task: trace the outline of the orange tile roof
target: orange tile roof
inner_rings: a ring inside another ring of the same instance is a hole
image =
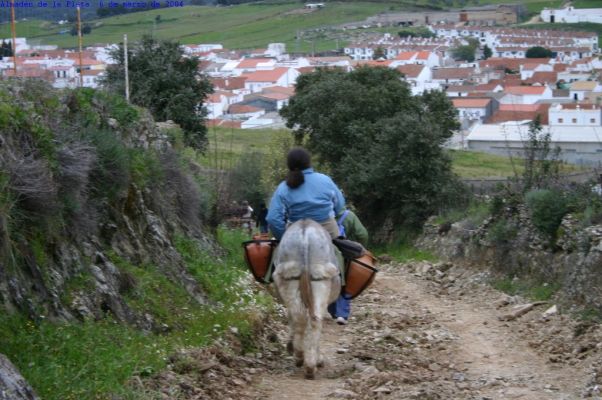
[[[105,72],[104,70],[83,70],[82,73],[82,75],[89,76],[97,76]]]
[[[303,74],[304,73],[310,73],[315,71],[316,69],[316,67],[312,66],[308,66],[304,67],[296,68],[297,70],[298,71]]]
[[[397,60],[405,60],[403,61],[411,60],[413,57],[418,55],[418,52],[401,52],[394,58]]]
[[[433,79],[467,79],[471,77],[474,72],[474,68],[438,68],[433,70]]]
[[[243,75],[247,78],[246,82],[275,82],[288,72],[288,68],[284,67],[279,67],[272,70],[262,70]]]
[[[275,93],[280,93],[287,94],[292,96],[295,92],[295,88],[293,87],[274,86],[270,86],[270,87],[265,88],[261,91],[264,93],[272,92]]]
[[[530,105],[523,110],[519,109],[511,110],[506,109],[505,105],[500,105],[500,107],[487,122],[491,123],[498,123],[511,121],[534,120],[539,114],[542,125],[546,125],[549,123],[548,114],[548,110],[551,104],[539,104],[537,105]],[[519,105],[523,107],[527,105]]]
[[[243,104],[233,104],[229,107],[228,112],[231,114],[242,114],[258,112],[264,110],[261,108]]]
[[[507,86],[503,92],[516,95],[540,95],[544,93],[546,86]]]
[[[274,59],[266,58],[247,58],[245,59],[244,59],[238,64],[236,68],[256,68],[259,63],[263,63],[268,62],[273,60]]]
[[[425,67],[426,66],[415,64],[406,64],[408,65],[404,65],[397,67],[397,70],[409,78],[415,78],[422,72]]]
[[[540,64],[548,64],[551,59],[545,58],[531,58],[527,59],[515,58],[490,58],[479,62],[480,68],[488,67],[498,69],[504,69],[506,68],[514,70],[519,70],[520,65],[537,63]]]
[[[216,88],[223,89],[231,90],[238,89],[243,89],[245,86],[246,77],[229,77],[227,78],[211,78],[210,80]]]
[[[532,84],[533,83],[556,83],[558,79],[557,78],[557,72],[541,71],[537,72],[535,72],[532,77],[526,80],[525,82]]]
[[[430,51],[419,51],[416,58],[420,60],[427,60],[431,53]]]
[[[285,100],[290,98],[292,96],[287,94],[275,92],[271,92],[266,93],[262,93],[261,96],[267,98],[275,100]]]
[[[488,98],[455,98],[451,100],[453,104],[456,108],[482,108],[487,107],[492,100]]]
[[[474,89],[476,91],[485,91],[485,92],[489,91],[493,91],[498,85],[503,87],[502,83],[490,82],[486,84],[480,84],[475,86]]]

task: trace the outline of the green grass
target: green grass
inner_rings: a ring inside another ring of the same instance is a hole
[[[530,280],[513,279],[509,277],[496,279],[491,282],[491,286],[498,290],[499,290],[510,295],[520,295],[525,296],[535,301],[545,301],[550,300],[555,293],[560,289],[560,284],[556,283],[543,283]]]
[[[302,4],[292,2],[283,4],[246,4],[229,7],[186,6],[188,7],[144,11],[91,21],[83,21],[92,25],[92,33],[83,37],[84,46],[96,43],[117,43],[123,40],[123,34],[127,32],[129,41],[137,40],[144,34],[154,33],[156,37],[164,39],[175,39],[184,44],[191,43],[221,43],[227,48],[250,48],[263,47],[272,42],[286,42],[288,51],[310,51],[313,43],[301,41],[298,48],[295,38],[296,32],[300,31],[348,22],[359,21],[371,16],[398,7],[395,3],[356,2],[343,3],[333,2],[323,9],[309,13],[299,13],[292,10],[302,10]],[[77,47],[77,38],[68,34],[59,34],[65,27],[43,21],[18,22],[17,29],[17,36],[27,36],[29,40],[43,44],[54,44],[68,48]],[[316,51],[335,49],[335,42],[331,40],[320,40],[315,45]],[[9,25],[0,25],[0,36],[8,36],[9,32]],[[161,23],[155,24],[156,15],[161,15]]]
[[[248,273],[242,263],[240,244],[244,237],[242,233],[221,230],[218,239],[227,249],[219,259],[201,251],[194,241],[181,237],[177,239],[177,248],[183,256],[192,275],[198,279],[213,303],[220,306],[201,306],[193,300],[183,288],[168,279],[154,265],[132,265],[113,254],[109,255],[122,273],[129,275],[135,284],[124,295],[130,307],[138,312],[151,314],[163,333],[146,333],[116,322],[108,316],[104,320],[79,323],[55,323],[44,320],[37,324],[19,316],[0,315],[0,348],[19,369],[41,397],[48,400],[110,399],[115,395],[128,399],[148,399],[147,395],[137,393],[128,387],[127,382],[133,376],[148,376],[164,368],[168,356],[178,348],[207,345],[230,327],[236,327],[247,350],[252,350],[252,337],[259,309],[270,309],[273,299],[263,293],[254,293],[240,282]],[[68,285],[70,290],[83,290],[91,284],[84,275],[73,279]]]
[[[576,8],[601,8],[602,6],[599,0],[572,0],[572,5]]]
[[[450,150],[449,153],[452,159],[453,167],[454,172],[463,178],[501,177],[502,178],[514,176],[514,172],[510,158],[484,153],[470,151]],[[518,173],[522,173],[521,161],[515,158],[514,163]]]
[[[274,135],[277,135],[281,131],[270,129],[253,129],[249,130],[224,128],[218,127],[212,127],[208,129],[208,137],[209,143],[205,155],[199,156],[194,156],[197,162],[204,166],[221,169],[229,169],[233,167],[240,156],[246,152],[259,152],[264,153],[268,151],[268,147]]]

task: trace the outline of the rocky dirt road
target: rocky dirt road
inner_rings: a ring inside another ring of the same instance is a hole
[[[529,304],[523,299],[506,296],[485,284],[488,275],[446,264],[432,264],[420,262],[401,265],[393,264],[384,265],[372,287],[353,302],[352,317],[349,325],[342,327],[329,320],[325,322],[322,348],[327,356],[327,363],[314,381],[307,381],[285,351],[286,331],[280,321],[273,321],[264,333],[265,343],[256,353],[243,356],[226,356],[221,351],[195,358],[200,365],[190,369],[204,368],[201,376],[197,373],[189,385],[194,388],[195,382],[205,382],[202,388],[177,398],[303,400],[340,398],[353,399],[522,399],[526,400],[600,398],[602,368],[599,359],[602,352],[602,335],[597,324],[575,321],[560,313],[542,316],[553,304]]]

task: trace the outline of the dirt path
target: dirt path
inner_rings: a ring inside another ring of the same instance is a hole
[[[353,302],[353,316],[349,325],[342,328],[330,320],[325,323],[322,348],[329,361],[314,381],[304,381],[301,369],[294,367],[292,358],[285,357],[278,368],[255,379],[263,399],[282,400],[341,398],[364,399],[382,398],[401,399],[579,399],[591,383],[591,364],[599,357],[600,337],[597,327],[583,326],[558,314],[545,319],[540,316],[550,305],[539,305],[525,315],[511,321],[502,321],[498,318],[512,311],[512,305],[495,308],[502,294],[481,283],[484,276],[446,265],[434,266],[420,263],[403,266],[385,266],[370,290]],[[597,388],[589,388],[595,399]],[[522,299],[507,299],[521,303]]]

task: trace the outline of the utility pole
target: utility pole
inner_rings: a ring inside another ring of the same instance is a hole
[[[81,22],[80,8],[81,7],[77,6],[77,26],[78,36],[79,54],[79,58],[80,80],[80,87],[83,87],[83,71],[82,50],[82,43]]]
[[[125,85],[125,94],[126,100],[129,104],[130,99],[129,92],[129,78],[128,61],[128,57],[127,38],[127,34],[124,34],[124,53]]]
[[[12,41],[12,45],[13,67],[15,78],[17,75],[17,61],[16,38],[15,15],[15,7],[14,0],[11,0],[11,25]]]

